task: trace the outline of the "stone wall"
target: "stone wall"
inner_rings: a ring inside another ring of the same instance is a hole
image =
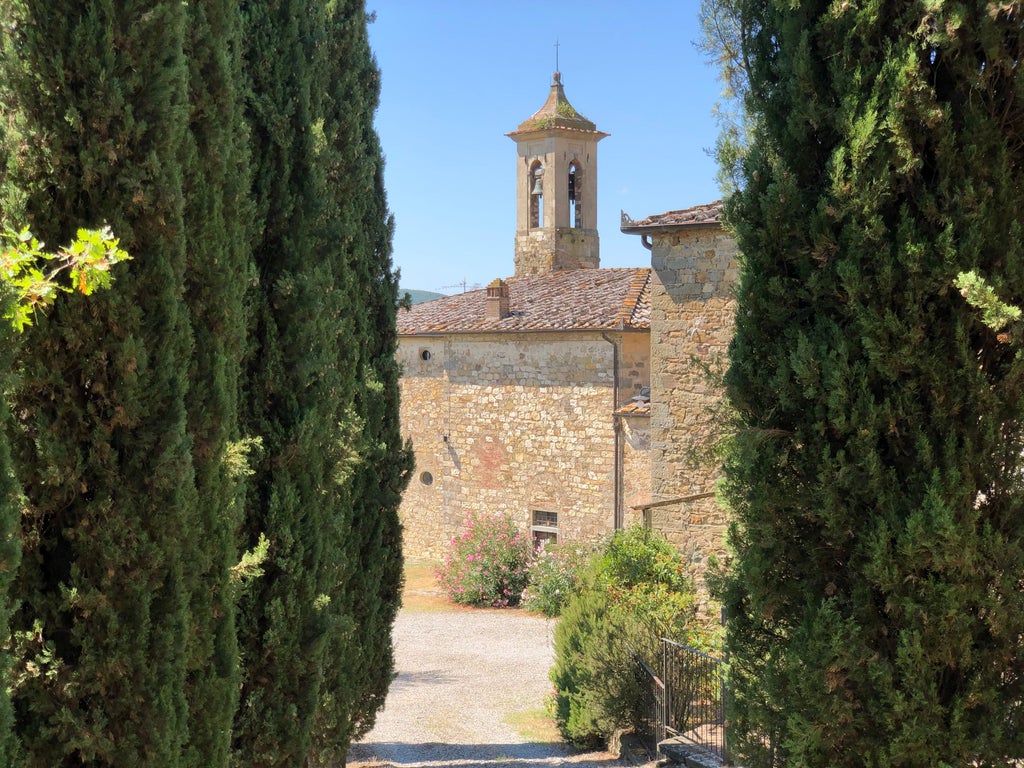
[[[716,434],[715,410],[720,401],[720,389],[708,372],[724,370],[735,310],[734,290],[738,275],[737,253],[733,239],[718,227],[696,227],[652,233],[651,400],[651,500],[656,502],[712,491],[718,475],[716,464],[706,453]],[[712,498],[649,509],[652,524],[664,532],[685,554],[700,584],[709,555],[723,552],[727,517]]]
[[[599,536],[613,528],[614,459],[612,345],[597,332],[520,334],[478,334],[400,338],[398,356],[403,367],[401,417],[404,435],[413,441],[417,466],[401,507],[406,555],[439,559],[470,513],[507,513],[529,531],[534,510],[558,513],[560,541]],[[647,332],[607,334],[620,342],[620,404],[648,385]],[[625,458],[634,473],[645,464],[647,450],[625,447]]]
[[[624,484],[623,489],[623,521],[625,526],[641,523],[643,519],[641,514],[632,509],[648,501],[650,496],[651,444],[650,417],[646,416],[630,416],[622,418],[622,438],[624,442],[623,467]]]
[[[554,271],[598,268],[600,263],[599,254],[599,236],[596,230],[588,230],[572,228],[536,229],[517,233],[515,240],[515,275],[519,277],[526,276],[547,274]]]
[[[646,501],[650,495],[651,450],[650,415],[620,417],[621,426],[623,491],[623,521],[627,525],[637,520],[631,513],[631,508]],[[651,349],[649,333],[635,333],[624,336],[621,347],[619,406],[629,404],[634,397],[650,387],[650,359]]]

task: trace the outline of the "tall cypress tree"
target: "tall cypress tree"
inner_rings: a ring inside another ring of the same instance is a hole
[[[261,438],[263,447],[253,469],[243,531],[245,547],[253,547],[262,533],[270,543],[263,576],[244,591],[238,617],[243,666],[241,701],[234,732],[235,760],[239,766],[306,766],[313,725],[321,697],[328,635],[350,631],[338,622],[337,583],[345,569],[341,544],[350,518],[337,474],[353,446],[345,408],[354,373],[338,366],[338,348],[345,340],[344,276],[323,251],[319,233],[325,201],[324,174],[317,161],[317,142],[322,136],[316,75],[324,32],[325,6],[293,0],[266,0],[246,3],[246,65],[251,91],[247,113],[251,135],[254,199],[259,236],[253,252],[258,279],[250,298],[253,314],[245,378],[244,431]]]
[[[0,636],[6,637],[15,600],[10,591],[21,557],[21,550],[18,534],[18,525],[21,513],[20,488],[15,478],[7,432],[11,416],[6,398],[0,398],[0,507]],[[14,757],[13,711],[9,691],[11,657],[7,649],[0,649],[0,741],[0,765],[12,765]],[[7,322],[0,322],[0,382],[4,393],[9,392],[15,345],[13,330]],[[9,305],[10,297],[0,285],[0,315]]]
[[[320,166],[325,169],[327,202],[322,229],[325,249],[345,277],[346,336],[338,348],[339,366],[356,374],[348,412],[355,428],[353,457],[344,476],[350,519],[342,544],[344,567],[335,602],[349,631],[331,634],[325,665],[324,690],[316,724],[314,751],[319,765],[343,761],[351,741],[369,731],[384,700],[395,669],[390,632],[400,603],[402,576],[401,533],[397,510],[411,464],[411,454],[403,445],[398,422],[398,368],[395,358],[396,345],[397,277],[391,266],[392,221],[388,213],[383,182],[383,159],[373,120],[379,97],[379,73],[369,48],[365,3],[360,0],[344,0],[331,8],[321,70],[324,138],[319,155]]]
[[[247,379],[247,432],[263,437],[262,459],[257,463],[245,526],[248,547],[265,533],[271,544],[263,578],[244,592],[241,631],[244,664],[242,701],[236,726],[236,759],[239,765],[301,766],[342,761],[353,735],[366,730],[381,704],[393,671],[390,631],[398,604],[401,566],[397,503],[409,462],[397,428],[397,370],[394,365],[396,282],[390,263],[390,227],[383,188],[381,151],[372,123],[379,88],[377,71],[368,48],[364,3],[348,0],[309,7],[283,0],[248,4],[247,67],[253,83],[250,110],[255,197],[261,238],[254,253],[260,280],[252,298],[255,314]]]
[[[1019,646],[1024,633],[1024,497],[1021,486],[1024,427],[1022,331],[1017,308],[1024,306],[1024,140],[1023,20],[1019,3],[739,0],[744,53],[749,64],[752,141],[744,166],[744,186],[726,205],[744,260],[727,387],[740,427],[727,460],[725,489],[737,519],[731,533],[736,559],[724,586],[733,677],[733,731],[746,765],[860,766],[1002,765],[1024,756],[1024,659]]]
[[[21,650],[13,697],[24,766],[179,766],[188,733],[184,689],[188,611],[186,533],[196,527],[194,486],[184,410],[192,335],[182,297],[185,270],[181,154],[187,124],[184,5],[172,0],[149,2],[21,0],[4,4],[3,100],[19,135],[6,183],[17,190],[32,229],[48,242],[68,242],[78,225],[109,222],[135,259],[121,271],[113,290],[88,298],[69,296],[26,335],[16,413],[22,429],[16,456],[29,507],[23,519],[24,560],[15,585],[20,604],[12,622]]]
[[[240,473],[234,464],[238,457],[241,368],[246,332],[245,294],[251,279],[251,219],[248,135],[244,121],[241,58],[241,12],[234,0],[209,0],[188,4],[187,57],[189,69],[189,136],[184,155],[186,206],[187,268],[185,297],[196,329],[190,372],[188,423],[196,481],[199,519],[189,543],[190,561],[188,570],[191,612],[188,683],[190,743],[186,764],[204,768],[228,765],[233,721],[238,701],[238,650],[231,569],[239,557],[236,536],[241,523]]]

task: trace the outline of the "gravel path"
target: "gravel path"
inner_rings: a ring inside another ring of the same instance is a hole
[[[545,702],[552,688],[547,675],[553,660],[552,633],[555,622],[518,611],[452,609],[446,610],[400,612],[394,630],[398,676],[391,686],[384,711],[379,713],[375,728],[359,743],[353,746],[348,757],[348,768],[437,767],[472,768],[491,765],[537,768],[570,764],[579,768],[613,768],[636,764],[605,752],[581,754],[561,742],[543,715]]]

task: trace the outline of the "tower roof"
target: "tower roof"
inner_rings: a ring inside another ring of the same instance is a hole
[[[575,110],[566,97],[561,81],[560,71],[553,72],[553,80],[547,100],[542,107],[529,118],[521,123],[516,130],[506,135],[514,137],[520,134],[548,130],[557,128],[601,134],[602,137],[608,135],[596,130],[596,124]]]

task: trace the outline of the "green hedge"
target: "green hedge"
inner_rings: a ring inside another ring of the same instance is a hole
[[[617,730],[635,724],[640,692],[633,675],[633,651],[648,660],[653,659],[661,636],[686,644],[705,648],[710,640],[695,619],[696,598],[680,552],[658,533],[638,526],[615,533],[592,558],[581,579],[579,590],[567,601],[555,632],[556,661],[550,676],[555,686],[556,716],[562,736],[581,747],[593,747],[605,742]]]

